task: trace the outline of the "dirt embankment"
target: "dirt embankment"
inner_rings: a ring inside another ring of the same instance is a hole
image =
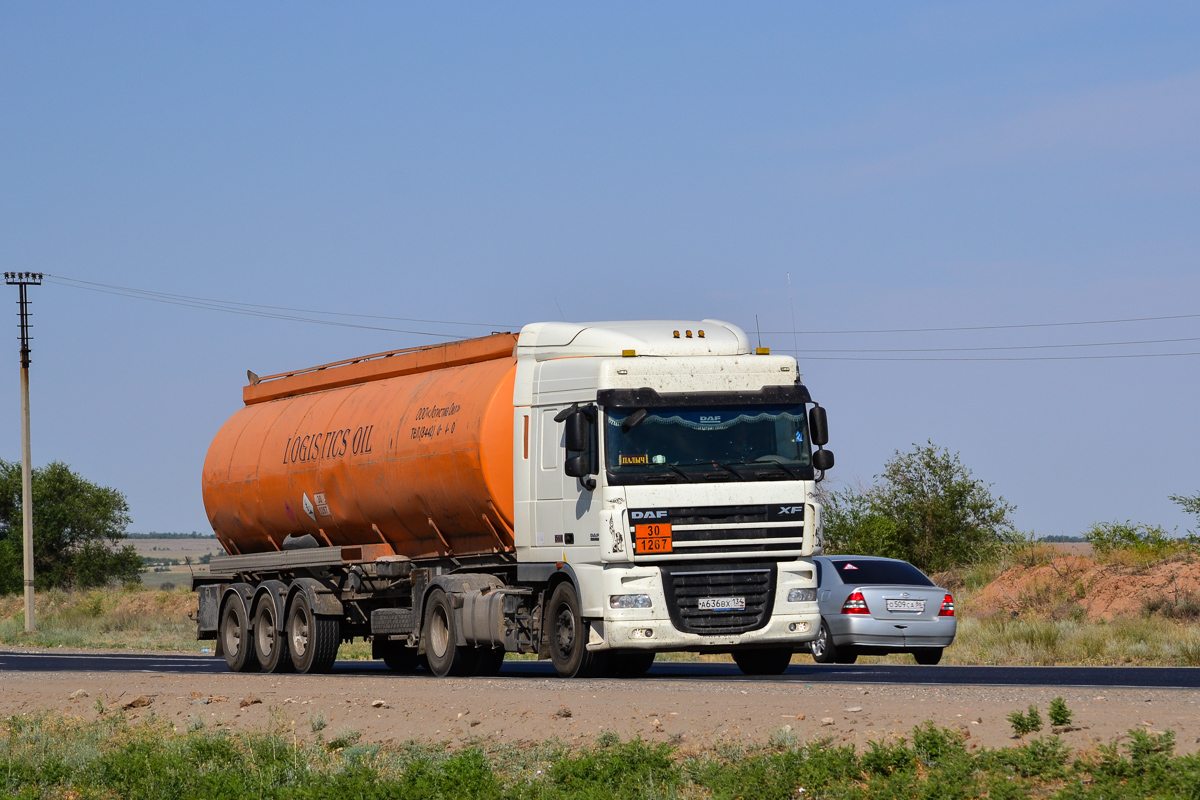
[[[1013,566],[969,597],[963,605],[964,615],[984,619],[1000,616],[1042,616],[1059,619],[1104,620],[1154,613],[1180,618],[1200,616],[1200,558],[1182,556],[1150,564],[1116,560],[1106,562],[1075,555],[1059,555],[1035,564]]]

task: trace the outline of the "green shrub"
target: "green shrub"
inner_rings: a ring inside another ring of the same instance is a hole
[[[1035,705],[1030,705],[1025,713],[1014,711],[1005,718],[1009,721],[1016,736],[1024,736],[1030,733],[1040,731],[1043,725],[1041,715]]]
[[[1127,521],[1123,523],[1115,522],[1094,524],[1083,534],[1097,555],[1104,556],[1118,552],[1125,551],[1151,558],[1161,559],[1188,548],[1188,542],[1171,536],[1162,526]]]
[[[928,441],[905,453],[897,451],[886,464],[875,485],[861,492],[851,488],[824,496],[824,522],[825,544],[828,553],[851,553],[904,559],[931,573],[988,560],[1017,535],[1010,516],[1016,508],[991,492],[991,486],[975,478],[955,454]]]
[[[1060,696],[1053,699],[1049,706],[1048,715],[1052,725],[1061,727],[1070,725],[1074,715],[1068,708],[1064,698]]]

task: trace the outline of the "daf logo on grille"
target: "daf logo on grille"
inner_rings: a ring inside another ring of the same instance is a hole
[[[630,512],[630,516],[632,520],[649,519],[662,519],[668,517],[668,511],[664,509],[657,510],[637,511],[635,510]]]

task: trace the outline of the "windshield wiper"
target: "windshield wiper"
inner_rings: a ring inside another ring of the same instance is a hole
[[[693,482],[691,477],[685,472],[677,466],[669,463],[668,462],[665,466],[673,472],[679,475],[684,478],[688,482]]]
[[[783,471],[794,480],[800,480],[799,474],[789,467],[780,462],[772,461],[757,461],[752,464],[744,465],[752,469],[758,469],[762,467],[775,468]]]
[[[724,470],[735,475],[738,479],[743,481],[747,480],[745,476],[740,473],[729,464],[718,462],[713,462],[718,466]]]

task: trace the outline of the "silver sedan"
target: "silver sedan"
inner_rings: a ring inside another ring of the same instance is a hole
[[[813,658],[820,663],[853,664],[859,655],[877,655],[901,652],[912,652],[918,664],[933,665],[939,663],[944,648],[952,643],[956,634],[953,597],[945,589],[935,586],[923,572],[903,560],[863,556],[821,556],[813,559],[817,567],[818,603],[822,619],[817,636],[810,645]]]

